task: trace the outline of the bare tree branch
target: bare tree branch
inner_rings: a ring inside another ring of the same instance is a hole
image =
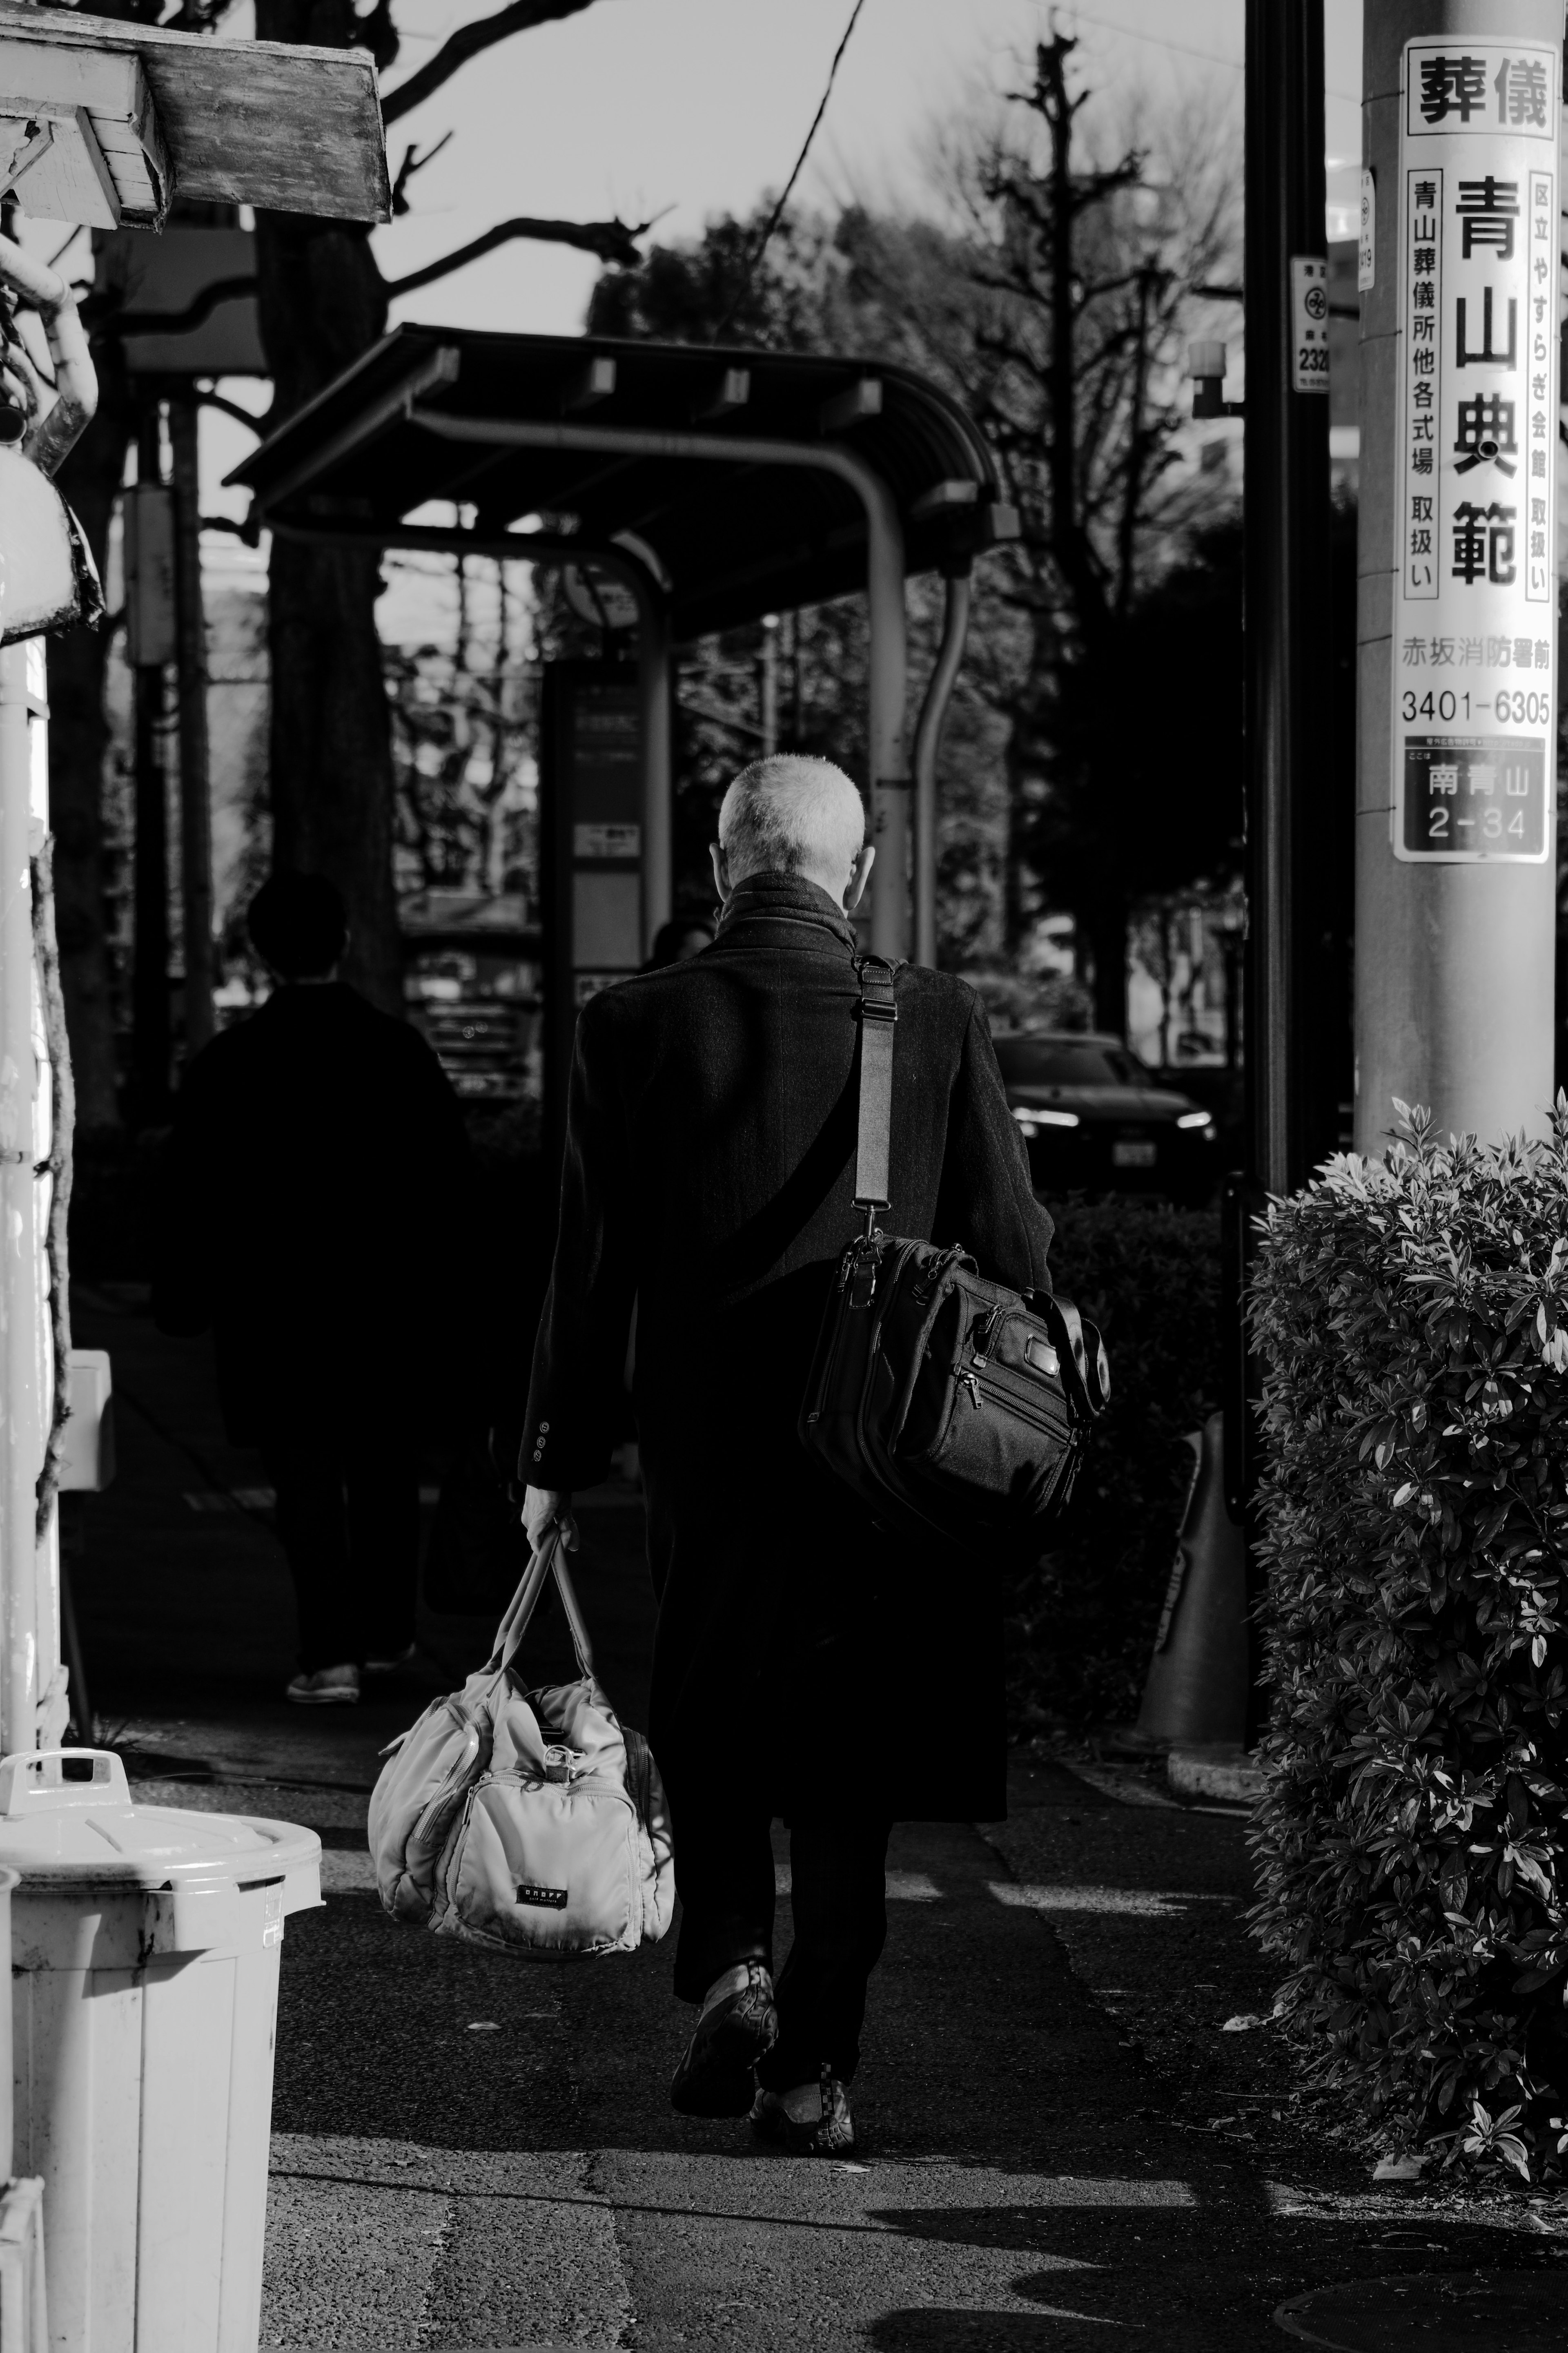
[[[406,193],[409,181],[436,158],[452,140],[455,133],[449,129],[439,141],[421,153],[416,142],[410,142],[393,184],[391,204],[393,217],[404,217],[411,209]]]
[[[204,324],[221,304],[256,292],[257,280],[253,275],[234,277],[211,281],[184,310],[175,312],[140,312],[114,310],[118,294],[91,295],[80,308],[93,337],[102,339],[145,335],[182,335]]]
[[[265,438],[268,427],[265,416],[253,414],[238,404],[211,390],[196,392],[195,396],[199,405],[216,409],[245,426],[259,438]],[[207,527],[210,519],[203,518],[203,528]],[[211,527],[226,527],[214,522]]]
[[[388,299],[407,294],[458,269],[508,242],[519,239],[561,244],[593,254],[604,261],[629,268],[639,266],[642,257],[635,240],[646,233],[651,223],[632,227],[616,220],[599,224],[520,217],[500,224],[447,256],[386,285]]]
[[[592,4],[590,0],[512,0],[491,16],[455,30],[427,61],[383,99],[383,123],[390,124],[417,106],[477,55],[516,34],[572,16]]]

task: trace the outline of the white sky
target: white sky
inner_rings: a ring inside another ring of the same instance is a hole
[[[637,220],[668,209],[654,234],[665,241],[694,237],[712,214],[744,215],[784,184],[816,109],[851,0],[597,0],[578,16],[516,37],[472,61],[413,114],[393,126],[388,149],[395,172],[410,138],[425,147],[452,130],[452,143],[412,185],[413,215],[375,233],[377,259],[389,280],[418,268],[512,215]],[[917,208],[935,201],[921,181],[921,157],[931,129],[987,90],[1005,90],[1032,41],[1048,35],[1052,16],[1080,35],[1086,75],[1097,88],[1233,85],[1240,115],[1243,0],[1109,0],[1054,10],[1040,0],[866,0],[796,199],[826,209],[848,198]],[[563,249],[516,243],[397,303],[394,318],[535,332],[577,332],[598,264]],[[1327,0],[1331,231],[1352,234],[1358,160],[1361,10],[1356,0]],[[399,0],[404,54],[385,79],[389,91],[455,25],[489,13],[489,0]],[[216,512],[241,512],[243,501],[216,484],[251,444],[241,428],[207,412],[203,462]],[[250,406],[261,388],[228,387]]]
[[[850,5],[845,0],[597,0],[579,16],[518,37],[471,64],[390,133],[394,168],[411,136],[423,146],[453,129],[454,142],[412,185],[415,215],[378,233],[377,255],[389,279],[423,265],[511,214],[640,219],[669,207],[658,237],[689,238],[716,212],[745,213],[784,182],[815,110]],[[920,153],[927,130],[978,91],[1008,88],[1030,43],[1048,33],[1053,9],[1034,0],[866,0],[798,194],[808,206],[855,197],[921,206]],[[1243,0],[1112,0],[1053,12],[1080,35],[1087,76],[1095,85],[1234,82],[1239,106]],[[397,315],[545,332],[578,330],[596,266],[589,258],[519,244],[405,300]],[[1328,153],[1359,156],[1360,6],[1330,0],[1329,84]],[[455,24],[483,11],[437,0],[401,0],[404,57],[386,78],[389,90]]]

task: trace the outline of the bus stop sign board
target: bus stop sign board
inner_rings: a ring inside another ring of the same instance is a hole
[[[1553,759],[1558,54],[1544,45],[1467,37],[1407,43],[1399,175],[1401,353],[1397,589],[1394,609],[1393,848],[1401,860],[1544,862],[1550,853]]]

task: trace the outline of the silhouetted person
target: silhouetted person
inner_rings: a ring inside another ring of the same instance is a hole
[[[213,1330],[220,1400],[231,1440],[258,1445],[277,1492],[277,1522],[299,1597],[300,1669],[287,1694],[304,1704],[353,1702],[363,1675],[399,1664],[414,1644],[419,1522],[416,1446],[423,1404],[437,1398],[450,1406],[466,1376],[456,1261],[468,1232],[468,1149],[458,1102],[431,1049],[413,1028],[373,1008],[336,974],[348,941],[343,902],[323,877],[279,874],[261,886],[247,913],[251,942],[280,984],[258,1012],[218,1036],[188,1066],[178,1099],[161,1208],[153,1309],[160,1329],[181,1335]]]
[[[680,917],[668,921],[658,928],[654,939],[651,954],[643,970],[662,969],[700,954],[713,943],[714,932],[712,924],[700,917]]]

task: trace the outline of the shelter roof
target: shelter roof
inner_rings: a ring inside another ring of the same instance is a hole
[[[671,594],[674,631],[682,639],[862,588],[866,576],[867,512],[853,481],[767,451],[848,450],[881,479],[900,514],[909,571],[955,568],[1015,529],[987,444],[958,403],[914,373],[879,361],[690,345],[401,326],[268,438],[229,479],[252,489],[266,522],[390,532],[439,501],[474,510],[476,535],[488,538],[531,520],[581,533],[586,551],[616,540],[652,559]]]

